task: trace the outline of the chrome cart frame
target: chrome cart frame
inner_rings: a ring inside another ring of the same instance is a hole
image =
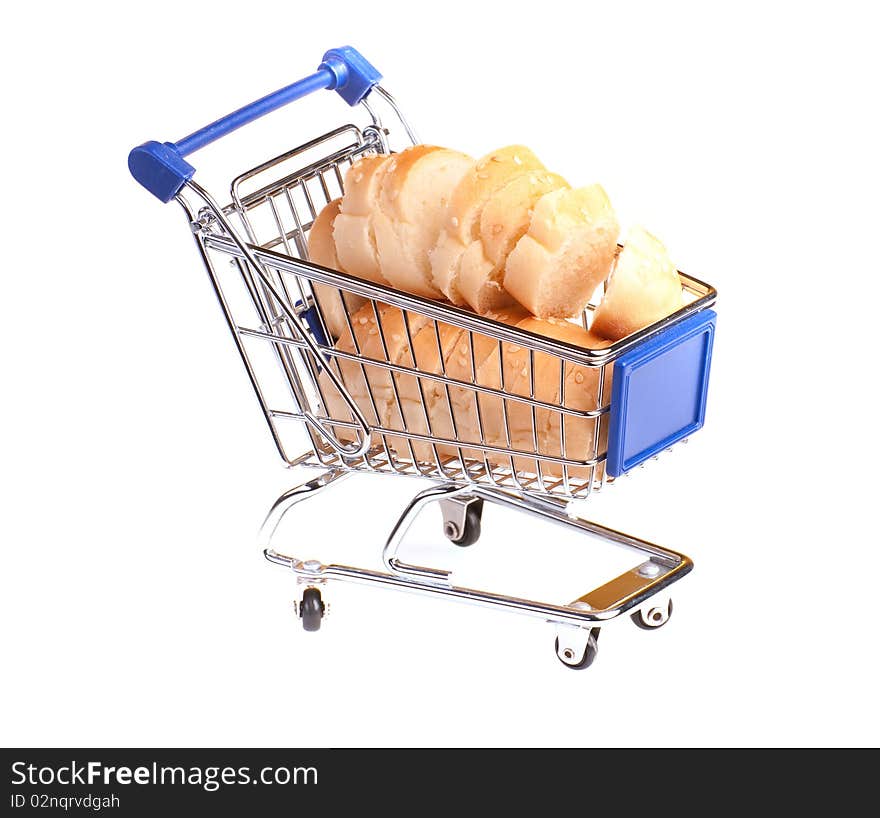
[[[130,152],[129,166],[136,179],[163,201],[176,200],[182,207],[279,454],[288,466],[319,469],[322,473],[283,494],[272,507],[260,533],[267,560],[291,569],[305,589],[296,609],[306,630],[318,629],[326,609],[319,589],[329,580],[345,580],[447,598],[539,617],[557,626],[556,656],[569,668],[589,667],[596,654],[599,628],[626,613],[642,628],[659,628],[672,614],[667,588],[693,568],[686,556],[573,516],[573,504],[702,427],[714,327],[714,288],[680,273],[686,304],[677,313],[604,349],[590,350],[540,336],[446,304],[395,290],[308,262],[307,234],[323,206],[343,193],[344,172],[358,157],[395,150],[394,135],[382,121],[390,115],[411,145],[418,141],[375,69],[353,48],[329,50],[317,72],[174,143],[148,142]],[[637,552],[636,566],[564,606],[455,586],[448,571],[406,563],[398,554],[408,527],[425,506],[439,504],[446,538],[462,546],[477,541],[484,501],[512,508]],[[414,498],[389,534],[382,556],[385,572],[287,557],[272,547],[273,536],[285,512],[355,472],[424,477],[433,483]],[[221,207],[193,178],[194,170],[184,157],[270,111],[321,88],[331,88],[364,113],[362,125],[346,124],[238,175],[231,184],[231,203]],[[466,375],[447,372],[440,330],[450,330],[470,354]],[[490,355],[497,355],[500,384],[481,379],[474,343],[490,343]],[[438,365],[426,370],[418,359],[413,340],[420,331],[435,339]],[[354,301],[369,313],[377,343],[367,352],[363,327],[353,324]],[[552,395],[536,385],[536,360],[559,369]],[[585,377],[596,386],[593,404],[577,403]],[[346,325],[334,335],[327,319],[331,305]],[[477,434],[466,436],[456,417],[467,411]],[[392,355],[388,341],[392,319],[402,352]],[[582,314],[583,327],[590,328],[594,303]],[[522,377],[508,371],[507,360],[515,360]],[[559,440],[558,451],[548,450],[544,438]],[[490,412],[501,419],[494,427],[485,420]],[[300,455],[304,430],[310,448]]]

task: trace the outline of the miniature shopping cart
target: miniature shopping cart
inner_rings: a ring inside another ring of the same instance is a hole
[[[317,630],[327,609],[320,592],[329,580],[345,580],[453,599],[539,617],[556,625],[556,655],[568,668],[587,668],[596,656],[599,628],[625,614],[647,630],[665,624],[672,610],[667,588],[693,568],[686,556],[574,516],[574,503],[690,435],[703,425],[715,318],[713,287],[680,273],[685,305],[676,313],[602,350],[589,350],[527,332],[446,304],[399,291],[308,262],[307,233],[324,204],[342,194],[344,171],[360,156],[390,152],[418,140],[392,97],[378,84],[382,76],[352,47],[329,50],[315,73],[227,116],[175,143],[148,142],[130,152],[129,167],[136,180],[164,202],[176,200],[182,208],[278,451],[288,467],[309,467],[321,473],[279,497],[261,529],[267,560],[292,570],[304,591],[295,608],[306,630]],[[546,603],[454,585],[449,571],[407,563],[399,554],[408,527],[426,505],[439,505],[445,536],[457,545],[471,545],[479,536],[483,504],[487,501],[534,515],[599,540],[630,548],[639,557],[636,566],[567,604]],[[356,472],[423,477],[432,483],[413,499],[389,534],[383,553],[384,572],[291,557],[272,549],[272,538],[281,519],[293,506]],[[359,124],[346,124],[246,171],[232,180],[230,203],[222,206],[193,179],[194,168],[183,158],[247,123],[319,89],[334,89],[359,115]],[[399,380],[426,378],[412,353],[413,317],[436,334],[440,365],[429,377],[449,402],[450,393],[474,402],[479,436],[466,441],[434,428],[421,387],[421,422],[382,425],[368,372],[386,371],[399,409]],[[450,377],[444,368],[439,329],[445,323],[470,334],[470,350],[479,334],[491,340],[501,361],[506,347],[526,350],[531,387],[523,395],[506,387],[502,373],[500,388],[481,383],[472,360],[469,377]],[[532,419],[531,446],[511,437],[509,424],[502,442],[486,434],[478,409],[483,401],[495,401],[506,424],[513,413]],[[599,375],[595,407],[568,408],[564,393],[567,367],[596,367]],[[365,354],[350,320],[352,298],[371,306],[381,342],[378,353]],[[534,388],[535,356],[547,356],[559,367],[560,401],[544,401]],[[390,309],[402,311],[407,355],[390,357],[382,318]],[[593,450],[573,456],[566,451],[565,436],[572,423],[589,424]],[[339,305],[351,344],[334,344],[326,316],[329,297]],[[563,444],[556,454],[538,445],[537,420],[559,427]],[[581,318],[588,329],[595,304],[590,304]],[[310,449],[300,454],[305,437]]]

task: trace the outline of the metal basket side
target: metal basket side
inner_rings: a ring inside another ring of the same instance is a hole
[[[445,304],[405,293],[308,263],[308,233],[322,207],[342,193],[345,171],[357,157],[384,149],[379,130],[345,125],[239,175],[232,183],[232,201],[223,214],[237,217],[259,271],[252,269],[239,242],[204,215],[195,234],[279,452],[287,463],[301,462],[283,429],[305,425],[314,465],[473,483],[569,499],[586,496],[604,483],[613,363],[618,357],[661,327],[663,322],[603,349],[587,349],[539,335]],[[327,432],[344,442],[357,440],[358,421],[333,384],[330,372],[348,391],[372,431],[368,448],[356,457],[340,453]],[[703,308],[714,296],[714,289],[682,274],[686,305],[666,323]],[[305,322],[321,355],[312,354],[290,320],[292,315]],[[589,328],[601,289],[581,316],[582,327]],[[344,318],[345,326],[331,333],[330,313]]]

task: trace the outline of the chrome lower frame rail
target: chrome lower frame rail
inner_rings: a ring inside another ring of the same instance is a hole
[[[588,667],[596,656],[599,628],[626,613],[642,628],[651,629],[665,624],[672,612],[666,589],[689,572],[694,565],[687,556],[581,518],[568,516],[565,503],[476,485],[444,484],[431,486],[413,497],[388,536],[382,555],[387,572],[288,556],[273,549],[270,543],[283,517],[296,505],[351,475],[349,470],[332,469],[282,494],[271,507],[260,531],[260,540],[266,560],[294,571],[298,584],[317,589],[329,580],[341,580],[452,600],[539,618],[556,625],[556,655],[563,664],[576,670]],[[565,605],[537,601],[451,584],[451,571],[406,563],[397,555],[405,535],[415,518],[430,504],[439,502],[443,513],[445,534],[459,533],[467,505],[482,500],[529,514],[637,552],[643,558],[636,566]]]

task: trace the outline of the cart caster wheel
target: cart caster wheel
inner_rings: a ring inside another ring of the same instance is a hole
[[[567,648],[561,651],[558,636],[555,641],[555,648],[557,657],[562,664],[566,667],[573,670],[582,670],[591,666],[595,660],[598,653],[598,639],[601,628],[592,628],[587,639],[582,655],[578,656],[574,650]]]
[[[631,618],[635,625],[641,629],[646,630],[654,630],[663,626],[669,621],[673,611],[673,604],[671,599],[665,606],[661,605],[650,607],[645,613],[641,609],[631,614]]]
[[[325,607],[319,590],[313,587],[309,587],[304,590],[301,602],[299,608],[299,613],[304,630],[311,632],[319,630],[325,611]]]
[[[463,529],[459,531],[459,526],[454,522],[448,519],[444,524],[444,534],[452,543],[460,547],[471,546],[477,542],[481,533],[481,518],[483,507],[483,499],[477,499],[466,506]]]

